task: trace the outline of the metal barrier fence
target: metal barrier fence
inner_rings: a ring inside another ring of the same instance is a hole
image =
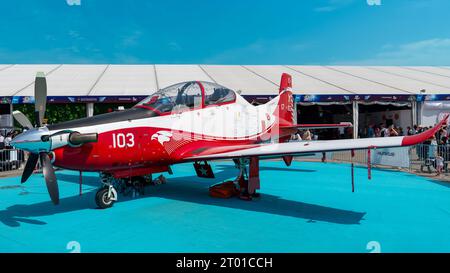
[[[407,169],[410,171],[414,171],[428,173],[436,172],[437,164],[436,156],[440,156],[444,163],[443,172],[450,173],[450,145],[442,145],[421,144],[409,147],[405,147],[381,149],[371,149],[371,164],[382,167],[394,167]],[[368,150],[366,149],[354,151],[354,155],[353,158],[350,151],[334,152],[330,159],[335,161],[346,162],[352,162],[356,164],[367,165],[368,163]]]
[[[354,153],[353,157],[352,157],[351,151],[343,151],[333,152],[331,158],[329,159],[336,161],[348,162],[352,162],[358,164],[362,164],[367,165],[368,159],[368,152],[367,148],[362,150],[355,150]]]
[[[442,161],[444,166],[443,171],[447,173],[448,171],[448,165],[450,162],[450,145],[438,145],[424,144],[420,144],[410,148],[410,169],[416,169],[422,172],[426,172],[430,173],[436,171],[437,163],[437,159],[439,156]]]
[[[18,169],[20,169],[25,161],[25,152],[21,150],[11,149],[4,149],[0,150],[0,172],[10,171]]]

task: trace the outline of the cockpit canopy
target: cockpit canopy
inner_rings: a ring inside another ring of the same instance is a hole
[[[162,89],[151,95],[136,105],[138,107],[143,107],[148,108],[158,113],[178,112],[183,110],[198,109],[214,105],[222,105],[220,104],[235,102],[236,98],[236,95],[234,91],[215,83],[207,82],[192,81],[175,84]]]

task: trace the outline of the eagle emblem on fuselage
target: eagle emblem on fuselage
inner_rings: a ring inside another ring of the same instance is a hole
[[[157,139],[158,142],[162,145],[166,142],[170,141],[171,137],[172,137],[172,133],[169,131],[158,131],[151,136],[151,140],[153,140]]]

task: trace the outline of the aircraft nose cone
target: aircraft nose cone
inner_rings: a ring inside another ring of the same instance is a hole
[[[21,149],[23,145],[27,140],[27,139],[31,139],[28,136],[28,132],[30,131],[26,131],[16,136],[10,143],[10,145],[17,149]]]
[[[49,142],[43,142],[41,138],[44,135],[48,134],[48,128],[33,128],[22,133],[15,137],[10,143],[14,148],[36,153],[43,150],[48,150],[47,146],[49,146]]]

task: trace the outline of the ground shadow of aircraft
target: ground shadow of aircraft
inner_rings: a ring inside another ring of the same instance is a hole
[[[218,206],[235,209],[266,213],[305,219],[312,223],[318,221],[340,224],[352,225],[360,223],[366,213],[339,209],[292,200],[288,200],[269,194],[262,194],[260,198],[251,202],[246,202],[236,198],[226,199],[221,199],[213,198],[208,195],[208,190],[209,186],[222,180],[233,178],[237,172],[233,165],[216,165],[216,179],[205,179],[194,176],[169,178],[167,184],[146,188],[146,195],[139,197],[140,198],[158,197],[168,199],[205,205]],[[38,220],[28,219],[34,217],[47,216],[55,214],[86,209],[95,209],[96,206],[93,201],[96,190],[91,190],[80,196],[76,195],[62,199],[60,205],[54,206],[50,201],[27,205],[14,205],[9,207],[5,210],[0,211],[0,222],[11,227],[18,227],[22,223],[41,225],[45,225],[45,222]],[[78,183],[78,175],[74,174],[61,173],[57,173],[58,180],[73,183]],[[100,185],[98,177],[93,176],[85,176],[82,184],[96,187]],[[118,202],[124,202],[132,200],[127,197],[121,197]],[[274,167],[262,167],[261,170],[273,170]],[[312,170],[306,170],[296,169],[297,172],[308,171]]]

